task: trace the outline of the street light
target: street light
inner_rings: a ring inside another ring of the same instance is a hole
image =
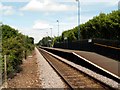
[[[59,35],[59,20],[57,20],[58,24],[58,37]]]
[[[120,0],[118,3],[118,9],[120,12]]]
[[[46,32],[47,38],[48,36],[48,32]]]
[[[78,3],[78,40],[80,40],[80,25],[79,27],[80,23],[80,0],[76,0]]]
[[[52,37],[52,28],[50,28],[51,32],[51,39]]]

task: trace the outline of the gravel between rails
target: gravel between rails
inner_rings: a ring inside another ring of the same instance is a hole
[[[66,84],[62,81],[62,80],[54,70],[48,63],[41,54],[37,48],[35,48],[37,56],[37,60],[39,64],[37,65],[39,65],[38,68],[39,66],[40,77],[39,77],[42,83],[41,84],[42,88],[67,88]]]

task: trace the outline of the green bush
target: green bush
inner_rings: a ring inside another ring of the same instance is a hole
[[[20,64],[22,64],[22,61],[25,56],[25,51],[27,56],[28,55],[27,52],[30,52],[28,53],[32,52],[32,51],[34,48],[34,39],[31,37],[30,37],[23,35],[16,30],[7,25],[2,25],[0,28],[3,28],[1,29],[2,31],[2,56],[7,55],[7,73],[9,74],[18,70]],[[3,63],[3,56],[1,60],[2,60]],[[4,69],[4,64],[3,66],[3,71]]]

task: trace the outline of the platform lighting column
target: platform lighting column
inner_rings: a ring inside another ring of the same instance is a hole
[[[51,39],[52,37],[52,28],[50,28],[51,32]]]
[[[78,3],[78,40],[80,40],[80,0],[76,0]]]
[[[59,20],[57,20],[58,26],[58,38],[59,36]]]

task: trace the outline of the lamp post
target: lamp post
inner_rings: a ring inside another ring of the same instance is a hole
[[[52,37],[52,28],[50,28],[51,32],[51,39]]]
[[[46,37],[48,37],[48,32],[46,32]]]
[[[78,3],[78,40],[80,40],[80,25],[79,27],[80,23],[80,0],[76,0]]]
[[[58,37],[59,35],[59,20],[57,20],[58,24]]]
[[[118,3],[118,9],[120,12],[120,0]]]

